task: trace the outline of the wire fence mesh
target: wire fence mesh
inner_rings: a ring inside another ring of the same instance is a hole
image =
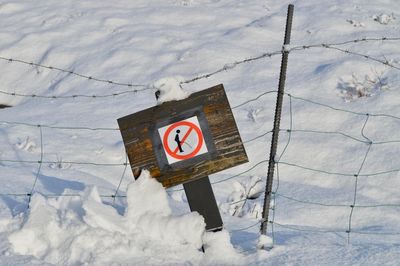
[[[368,177],[400,172],[400,168],[388,169],[364,173],[363,169],[372,147],[379,145],[400,143],[400,136],[394,136],[395,139],[375,141],[368,137],[364,130],[372,118],[379,119],[386,118],[400,120],[400,116],[396,114],[374,113],[366,113],[354,111],[329,105],[328,104],[286,93],[285,97],[289,105],[289,128],[280,130],[281,134],[287,134],[286,143],[282,144],[283,148],[276,162],[276,174],[273,198],[272,214],[269,221],[271,234],[274,241],[277,237],[277,227],[289,230],[314,233],[347,233],[347,242],[350,243],[352,234],[365,235],[400,235],[400,232],[376,230],[363,230],[354,226],[354,210],[360,208],[395,208],[400,207],[400,203],[384,202],[373,204],[358,204],[359,183],[361,177]],[[321,135],[330,138],[334,136],[340,136],[345,138],[349,141],[366,145],[364,153],[354,172],[324,169],[317,165],[309,166],[283,160],[293,142],[292,134]],[[352,178],[353,182],[351,200],[349,204],[303,199],[294,195],[289,195],[281,191],[281,168],[294,168],[318,174]],[[321,108],[325,108],[335,112],[345,113],[364,118],[364,121],[357,137],[346,132],[317,129],[294,129],[294,111],[292,106],[294,101],[300,102]],[[319,228],[311,225],[297,224],[288,224],[279,221],[276,213],[279,209],[277,204],[282,200],[286,200],[296,204],[334,208],[348,208],[347,227]],[[26,197],[28,207],[32,196],[36,191],[37,182],[41,174],[43,165],[58,162],[44,159],[45,151],[44,144],[49,145],[43,135],[43,130],[50,131],[66,130],[79,131],[98,131],[106,133],[120,130],[112,127],[91,127],[59,126],[4,120],[0,122],[0,127],[17,125],[27,127],[38,128],[40,152],[38,160],[29,160],[0,157],[0,167],[9,167],[9,164],[28,164],[37,165],[32,185],[28,191],[15,191],[15,193],[0,193],[0,196]],[[0,94],[17,97],[26,97],[47,99],[86,98],[101,98],[112,97],[154,89],[151,85],[125,83],[82,74],[66,69],[35,63],[13,58],[0,57],[0,59],[12,63],[17,63],[67,73],[86,80],[130,88],[130,89],[113,93],[94,95],[85,94],[69,95],[44,95],[26,94],[13,91],[0,90]],[[400,41],[400,37],[384,37],[380,38],[363,38],[334,43],[329,43],[284,47],[285,51],[294,52],[308,50],[314,48],[322,48],[337,51],[348,55],[361,57],[369,61],[377,62],[395,70],[400,70],[400,67],[386,59],[382,59],[356,52],[340,47],[350,44],[377,42]],[[81,161],[62,161],[67,164],[100,167],[121,167],[121,175],[116,186],[109,189],[112,193],[100,195],[104,198],[111,198],[114,205],[116,198],[126,197],[122,188],[122,184],[127,175],[128,159],[125,154],[125,160],[117,163]],[[192,83],[200,80],[209,78],[222,72],[229,71],[240,65],[279,55],[281,55],[283,50],[263,53],[259,55],[229,63],[218,69],[208,73],[196,75],[183,81],[180,85]],[[254,162],[247,169],[236,174],[212,181],[214,186],[246,175],[262,165],[266,166],[269,158],[261,158],[261,160]],[[232,109],[238,109],[250,103],[262,100],[266,95],[274,96],[278,91],[270,90],[261,93],[255,97],[244,101],[232,107]],[[245,145],[257,141],[264,137],[269,136],[272,131],[262,132],[243,141]],[[263,220],[257,219],[254,223],[243,228],[233,228],[231,232],[243,231],[256,228]],[[48,193],[46,197],[75,197],[81,195],[78,193]],[[248,200],[248,195],[243,199],[229,203],[232,204],[240,204],[244,206]],[[180,191],[184,189],[170,189],[169,192]]]

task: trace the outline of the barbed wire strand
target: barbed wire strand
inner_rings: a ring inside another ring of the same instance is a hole
[[[86,162],[66,161],[63,160],[62,162],[66,164],[77,165],[83,165],[100,166],[111,167],[122,166],[126,166],[129,164],[127,163],[104,163]],[[36,161],[24,160],[18,160],[4,159],[0,159],[0,162],[17,163],[36,164],[40,164],[38,165],[45,164],[56,164],[60,162],[58,161],[50,161],[40,160]]]
[[[77,193],[68,193],[54,194],[42,193],[39,191],[34,191],[34,193],[38,193],[45,197],[51,198],[52,197],[56,198],[63,197],[81,197],[84,195]],[[32,194],[30,192],[27,192],[23,193],[0,193],[0,196],[4,196],[23,197],[28,197]],[[120,198],[125,198],[128,196],[124,195],[117,195],[111,194],[109,195],[103,194],[98,195],[103,198],[115,198],[113,197]]]
[[[10,96],[21,97],[33,98],[54,99],[66,99],[87,98],[93,98],[91,99],[98,98],[107,98],[119,96],[127,94],[135,94],[139,92],[141,90],[134,89],[136,90],[131,90],[121,91],[109,94],[97,94],[87,95],[83,94],[63,95],[58,96],[54,95],[47,96],[47,95],[30,94],[26,94],[14,92],[9,92],[2,90],[0,90],[0,94],[2,94]]]
[[[44,128],[48,128],[64,130],[83,130],[104,131],[119,131],[119,128],[94,127],[62,126],[56,126],[41,124],[35,124],[23,122],[10,121],[0,120],[0,124],[19,125],[23,125],[31,127],[35,127],[40,126]],[[357,115],[368,115],[371,117],[385,117],[400,120],[400,116],[397,116],[389,114],[371,113],[367,113],[357,112],[346,109],[335,107],[308,99],[302,97],[296,96],[290,93],[284,93],[292,99],[304,101],[312,104],[321,106],[332,110],[344,112]],[[262,96],[270,94],[275,91],[267,91],[263,92],[254,98],[250,100],[246,100],[246,101],[235,106],[232,108],[237,108],[249,103],[257,99],[258,101]],[[391,140],[393,141],[382,142],[378,142],[375,144],[381,144],[395,142],[400,142],[400,140]],[[346,135],[346,133],[342,133],[338,132],[338,134]]]
[[[30,94],[26,94],[15,92],[8,92],[0,89],[0,93],[5,94],[10,96],[23,97],[27,97],[49,99],[58,99],[77,98],[81,97],[88,98],[100,98],[113,97],[129,93],[135,93],[148,90],[154,90],[153,86],[141,84],[134,84],[117,82],[110,80],[92,77],[56,67],[48,66],[40,64],[28,62],[23,60],[11,58],[1,57],[0,55],[0,60],[4,60],[10,62],[16,62],[24,64],[68,73],[73,74],[79,77],[94,81],[106,83],[115,85],[133,87],[143,87],[140,89],[138,89],[109,94],[99,95],[94,94],[90,95],[80,94],[59,96],[53,95],[50,96],[46,95]],[[231,70],[237,66],[242,64],[251,62],[281,54],[281,51],[276,51],[274,52],[264,53],[260,55],[252,57],[226,64],[218,70],[205,74],[200,75],[186,80],[179,83],[179,85],[188,84],[199,80],[208,78],[225,71]]]
[[[11,121],[0,120],[0,125],[4,124],[11,125],[19,125],[31,127],[37,127],[39,126],[45,128],[57,129],[64,130],[82,130],[101,131],[118,131],[121,129],[117,128],[95,127],[89,127],[67,126],[56,126],[40,124],[35,124],[23,122]],[[266,91],[268,92],[263,92],[255,97],[255,98],[248,100],[244,101],[231,109],[235,109],[257,100],[261,98],[263,96],[277,91]],[[250,142],[260,137],[262,137],[265,135],[260,135],[255,138],[246,142]],[[269,132],[264,133],[268,135]]]
[[[384,65],[388,66],[395,69],[400,70],[400,67],[395,65],[391,63],[387,60],[382,60],[378,58],[374,57],[368,55],[355,52],[352,51],[347,49],[342,49],[337,47],[333,47],[328,45],[325,45],[324,48],[330,49],[342,52],[343,53],[360,57],[377,62]]]
[[[59,96],[53,95],[23,94],[23,93],[0,90],[0,93],[11,96],[22,97],[42,98],[47,99],[62,99],[83,97],[86,98],[100,98],[113,97],[130,93],[136,93],[142,91],[155,89],[151,86],[143,84],[137,84],[118,82],[112,80],[94,77],[78,73],[74,71],[27,61],[24,60],[0,56],[0,59],[8,62],[15,62],[23,64],[71,74],[84,79],[120,86],[135,87],[139,87],[142,89],[129,90],[115,93],[99,95],[94,94],[90,95],[80,94]],[[356,43],[372,41],[399,41],[400,37],[381,37],[379,38],[375,37],[369,38],[366,37],[362,38],[333,43],[326,43],[294,46],[288,49],[292,51],[304,50],[312,48],[322,48],[333,49],[347,54],[351,54],[375,61],[396,69],[400,70],[400,67],[393,65],[389,61],[380,59],[367,55],[336,47],[352,43]],[[204,74],[196,76],[180,82],[180,85],[187,84],[203,79],[209,78],[219,73],[233,69],[242,64],[251,62],[281,54],[282,50],[277,51],[266,52],[260,55],[240,60],[225,64],[224,66],[214,71]]]
[[[9,58],[1,56],[0,55],[0,60],[2,60],[10,62],[10,63],[15,62],[27,65],[56,71],[65,73],[89,80],[97,82],[99,82],[116,85],[118,86],[137,87],[145,87],[145,89],[147,89],[147,85],[139,84],[126,83],[105,79],[100,78],[86,75],[78,73],[72,70],[62,69],[64,68],[50,66],[32,62],[29,62],[21,59]]]
[[[300,45],[294,46],[290,48],[290,51],[303,50],[311,48],[323,48],[327,46],[340,46],[349,44],[354,43],[359,43],[373,41],[400,41],[400,37],[365,37],[361,38],[339,42],[325,43],[305,45]]]
[[[330,45],[337,45],[335,46],[341,45],[350,44],[348,43],[355,42],[353,43],[360,42],[377,41],[400,41],[400,37],[362,37],[364,38],[356,39],[351,41],[337,42]]]
[[[0,120],[0,125],[20,125],[30,127],[38,127],[54,129],[67,130],[81,130],[100,131],[119,131],[119,129],[117,128],[109,128],[97,127],[99,128],[91,127],[84,127],[60,126],[56,126],[41,124],[34,124],[23,122],[10,121]]]
[[[221,68],[210,73],[200,75],[193,78],[188,79],[180,83],[181,85],[186,84],[188,84],[202,79],[206,79],[211,77],[222,72],[230,70],[242,64],[251,62],[259,60],[265,58],[269,57],[270,58],[277,55],[281,55],[282,51],[281,50],[277,51],[264,53],[258,56],[253,57],[231,63],[226,64],[222,67]]]
[[[129,90],[110,94],[98,95],[93,94],[89,95],[81,94],[62,96],[51,95],[51,96],[46,95],[28,94],[13,92],[8,92],[0,89],[0,93],[5,94],[10,96],[55,99],[78,98],[78,97],[93,98],[98,98],[113,97],[130,93],[136,93],[142,91],[155,89],[148,85],[117,82],[106,79],[98,78],[82,74],[69,70],[36,63],[30,62],[24,60],[4,57],[0,57],[0,59],[9,62],[15,62],[23,64],[62,72],[74,75],[88,80],[121,86],[136,87],[141,87],[142,89]],[[334,49],[349,54],[351,54],[375,61],[389,66],[400,70],[400,68],[390,63],[386,60],[382,60],[363,54],[354,52],[336,47],[334,46],[339,46],[354,43],[373,41],[399,41],[400,37],[392,37],[370,38],[364,38],[356,39],[340,42],[293,46],[289,51],[293,51],[304,50],[312,48],[323,48]],[[230,70],[241,64],[256,61],[268,57],[270,57],[281,54],[281,51],[274,51],[272,52],[267,52],[260,55],[226,64],[222,67],[212,72],[194,77],[181,82],[180,85],[190,83],[213,76],[222,72]]]

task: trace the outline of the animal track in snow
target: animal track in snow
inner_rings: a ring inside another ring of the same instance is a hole
[[[251,121],[256,122],[257,122],[258,114],[263,110],[261,109],[251,109],[250,111],[249,109],[247,116]]]
[[[349,19],[345,20],[352,25],[354,27],[365,27],[365,24],[364,23]]]
[[[30,140],[29,136],[24,140],[19,140],[19,141],[16,145],[17,148],[21,150],[24,150],[28,152],[33,152],[36,148],[36,143],[34,141]]]
[[[382,13],[382,14],[379,15],[375,15],[372,17],[374,21],[376,21],[380,23],[381,24],[386,25],[392,21],[396,19],[393,13],[390,15]]]

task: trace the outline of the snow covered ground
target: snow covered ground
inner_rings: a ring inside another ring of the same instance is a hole
[[[192,0],[36,1],[0,0],[0,103],[13,106],[0,111],[0,265],[42,265],[197,264],[321,265],[398,265],[400,233],[400,109],[399,100],[400,40],[381,40],[400,36],[400,17],[397,0],[361,1],[264,1]],[[126,156],[116,119],[157,104],[153,92],[166,81],[168,86],[182,80],[187,81],[221,70],[211,76],[183,84],[183,89],[189,93],[224,83],[250,162],[210,177],[226,230],[216,234],[204,233],[204,221],[195,213],[190,213],[182,188],[178,186],[165,191],[159,184],[146,177],[134,183],[130,170],[125,168]],[[268,234],[273,240],[273,249],[257,250],[262,199],[270,144],[280,63],[287,7],[290,2],[295,5],[291,48],[278,152],[280,156],[274,183],[274,194]],[[250,62],[234,64],[245,59],[260,57]],[[30,210],[26,209],[31,191]],[[201,245],[205,246],[205,254],[200,251]]]

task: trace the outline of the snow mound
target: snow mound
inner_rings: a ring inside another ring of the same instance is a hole
[[[3,201],[0,201],[0,233],[9,230],[9,227],[12,221],[12,216],[10,211],[6,205]]]
[[[257,248],[260,249],[271,249],[273,246],[273,241],[271,237],[264,235],[260,235],[257,244]]]
[[[183,91],[180,85],[182,81],[184,81],[185,80],[181,77],[170,77],[166,78],[163,78],[157,81],[153,84],[153,87],[160,92],[158,99],[158,103],[160,104],[164,102],[176,100],[181,100],[186,98],[190,95],[189,94],[188,92]]]
[[[220,206],[223,211],[228,213],[233,216],[244,217],[251,217],[257,219],[261,218],[262,208],[259,201],[254,201],[262,195],[264,187],[261,178],[257,176],[253,176],[241,182],[234,181],[233,186],[234,190],[228,197],[227,202]]]
[[[127,209],[125,214],[121,215],[112,207],[102,203],[96,187],[89,187],[78,197],[61,197],[57,199],[48,199],[39,194],[32,196],[31,208],[20,228],[9,235],[9,240],[14,252],[23,255],[32,255],[47,262],[59,265],[66,265],[88,263],[92,265],[102,265],[117,262],[139,264],[151,264],[182,263],[182,257],[188,262],[201,261],[204,256],[200,251],[205,231],[205,224],[203,218],[197,213],[191,213],[180,216],[172,216],[172,211],[168,204],[167,195],[162,185],[150,177],[149,173],[144,171],[140,178],[129,186],[127,194]]]
[[[207,255],[204,262],[205,264],[216,265],[246,265],[245,259],[243,255],[239,254],[234,248],[230,242],[229,232],[224,230],[216,233],[210,232],[206,232],[204,239],[205,244],[204,246],[206,254]]]

